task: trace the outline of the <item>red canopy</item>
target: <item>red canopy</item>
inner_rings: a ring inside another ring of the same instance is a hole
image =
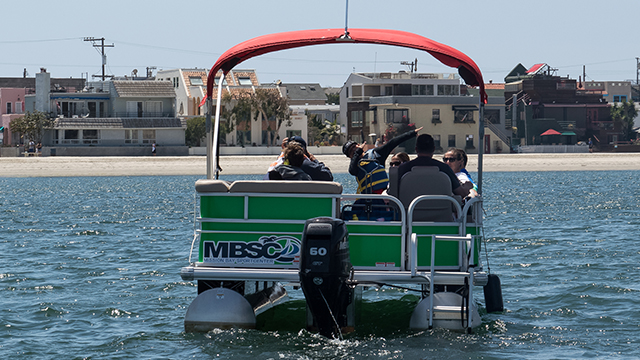
[[[542,133],[541,136],[554,135],[561,135],[561,133],[553,129],[548,129],[548,130]]]
[[[457,68],[460,75],[469,86],[479,86],[481,99],[486,104],[487,97],[481,72],[475,62],[463,53],[455,49],[418,35],[402,31],[374,29],[349,29],[349,36],[345,37],[344,29],[320,29],[277,33],[257,37],[241,43],[231,48],[221,55],[209,72],[207,86],[207,98],[212,96],[215,76],[221,69],[225,75],[238,64],[253,57],[272,52],[293,48],[315,45],[338,43],[363,43],[389,45],[416,49],[428,52],[446,66]]]

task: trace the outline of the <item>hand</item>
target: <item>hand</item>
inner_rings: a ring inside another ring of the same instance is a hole
[[[285,148],[288,142],[288,138],[284,138],[282,142],[281,147],[283,149]]]
[[[415,129],[415,133],[417,133],[422,129],[424,128],[422,127]]]

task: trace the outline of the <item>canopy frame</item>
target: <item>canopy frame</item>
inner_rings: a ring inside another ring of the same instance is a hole
[[[479,140],[478,163],[478,192],[482,194],[482,160],[484,148],[484,104],[488,101],[481,72],[473,60],[463,53],[453,48],[413,33],[394,30],[376,29],[345,29],[317,29],[278,33],[271,34],[257,37],[238,44],[224,52],[212,67],[208,75],[207,86],[207,93],[201,105],[206,104],[207,154],[207,179],[218,178],[220,169],[219,164],[219,123],[222,85],[227,74],[237,65],[251,58],[268,53],[288,49],[315,45],[356,43],[389,45],[426,51],[446,66],[457,68],[460,75],[469,86],[479,86]],[[212,127],[211,113],[213,104],[212,98],[216,75],[222,71],[218,85],[215,119]]]

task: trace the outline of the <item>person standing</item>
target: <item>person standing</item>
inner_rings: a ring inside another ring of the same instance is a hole
[[[156,146],[155,142],[153,143],[152,144],[152,149],[151,149],[153,157],[154,156],[156,156]]]

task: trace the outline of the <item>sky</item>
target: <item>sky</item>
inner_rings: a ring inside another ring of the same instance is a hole
[[[32,0],[25,2],[10,2],[3,4],[3,18],[0,24],[0,77],[21,77],[25,68],[31,78],[43,67],[55,78],[101,75],[100,48],[83,38],[105,38],[107,61],[106,74],[120,76],[131,75],[135,68],[141,76],[149,66],[165,70],[179,68],[210,68],[221,54],[238,43],[265,34],[308,29],[345,28],[345,17],[349,28],[381,28],[412,32],[458,49],[473,59],[482,71],[485,82],[502,83],[506,75],[519,63],[528,68],[537,63],[546,63],[557,70],[557,75],[578,79],[585,72],[587,80],[636,80],[637,58],[640,54],[636,23],[640,12],[640,0],[599,1],[593,0],[540,0],[533,2],[507,0],[453,0],[443,1],[421,0],[349,0],[346,17],[346,0],[238,0],[232,1],[210,0],[190,1],[148,0],[63,0],[58,2]],[[450,73],[456,70],[442,65],[426,52],[389,46],[354,44],[335,44],[288,50],[260,56],[237,65],[235,69],[255,69],[260,83],[319,83],[325,87],[341,87],[351,72],[394,72],[410,69],[400,62],[418,60],[418,73]]]

